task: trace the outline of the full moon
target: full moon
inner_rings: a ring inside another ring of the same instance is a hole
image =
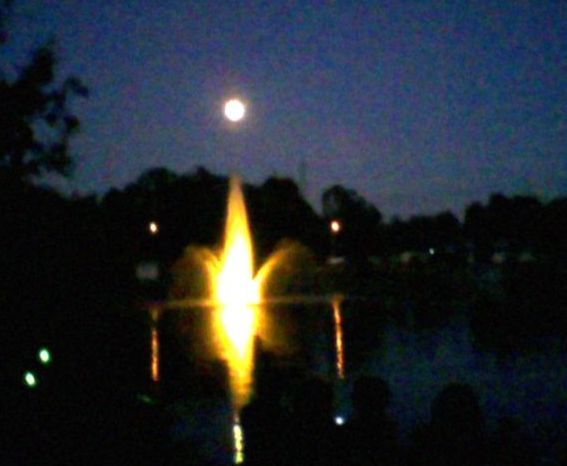
[[[246,110],[244,104],[240,100],[236,99],[232,99],[227,101],[224,107],[224,111],[225,117],[231,121],[236,122],[241,120],[244,116]]]

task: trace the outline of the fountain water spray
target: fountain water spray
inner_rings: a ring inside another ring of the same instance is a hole
[[[245,202],[239,178],[231,177],[223,245],[219,261],[215,261],[209,268],[213,273],[211,279],[211,286],[214,291],[213,297],[218,304],[216,322],[217,334],[221,336],[221,351],[229,366],[231,389],[234,404],[237,409],[247,402],[251,392],[253,359],[253,342],[258,326],[257,306],[261,299],[261,283],[254,275],[254,261],[252,243]]]
[[[266,306],[297,304],[332,304],[337,358],[337,377],[344,379],[344,355],[342,331],[341,299],[335,296],[307,295],[290,295],[284,286],[298,280],[298,268],[307,263],[314,264],[311,255],[305,247],[289,242],[277,248],[260,267],[255,267],[255,259],[246,206],[241,180],[233,175],[230,181],[223,242],[218,252],[202,247],[189,246],[172,270],[174,279],[170,301],[165,305],[170,308],[207,308],[214,315],[211,340],[215,342],[213,350],[217,357],[225,360],[228,366],[230,388],[233,407],[236,412],[246,404],[252,392],[253,352],[254,339],[257,335],[265,341],[276,337],[277,329],[269,328],[269,318],[263,311]],[[272,280],[277,275],[278,280]]]
[[[341,306],[342,296],[290,295],[285,288],[303,275],[297,273],[299,264],[314,264],[310,251],[294,242],[279,246],[260,267],[256,268],[248,217],[241,180],[233,175],[230,180],[225,226],[222,244],[218,251],[189,245],[172,269],[173,283],[169,300],[157,308],[150,309],[152,321],[151,368],[152,379],[156,382],[160,380],[158,322],[161,309],[204,309],[212,314],[211,338],[213,349],[205,343],[204,348],[196,347],[197,351],[207,354],[212,349],[215,356],[225,360],[228,368],[231,399],[234,416],[234,443],[237,463],[242,461],[243,435],[237,412],[249,401],[253,386],[254,342],[256,335],[265,340],[275,337],[268,332],[269,318],[262,312],[267,305],[314,304],[332,304],[335,333],[336,364],[337,376],[341,380],[345,378]],[[278,281],[270,280],[277,272]],[[267,296],[267,288],[271,290],[271,295]]]

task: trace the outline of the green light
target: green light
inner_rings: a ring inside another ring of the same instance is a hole
[[[41,362],[45,365],[47,365],[51,363],[52,357],[51,359],[51,354],[47,348],[41,348],[38,353],[38,357]]]
[[[37,381],[36,377],[32,372],[28,371],[24,373],[24,382],[28,387],[32,388],[36,386],[37,385]]]
[[[155,401],[149,396],[145,394],[137,394],[137,399],[142,402],[148,404],[152,405],[155,404]]]

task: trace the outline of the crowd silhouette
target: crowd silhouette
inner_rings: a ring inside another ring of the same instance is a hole
[[[253,400],[240,412],[245,438],[245,465],[321,465],[368,466],[372,465],[443,466],[517,465],[522,466],[536,465],[544,454],[536,451],[534,442],[518,420],[513,418],[502,418],[496,429],[489,433],[486,420],[477,395],[470,385],[454,382],[447,385],[440,391],[431,403],[429,422],[417,426],[402,443],[396,422],[389,412],[389,405],[392,395],[387,382],[379,377],[364,375],[354,381],[351,392],[352,413],[343,425],[338,425],[334,417],[333,385],[321,378],[309,377],[300,382],[292,394],[284,393],[281,380],[269,357],[265,355]]]

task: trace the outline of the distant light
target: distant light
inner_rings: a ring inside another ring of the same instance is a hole
[[[341,416],[336,416],[335,419],[335,424],[340,426],[344,425],[345,421],[345,419]]]
[[[150,361],[151,367],[150,366],[151,378],[156,384],[160,379],[160,365],[159,348],[160,350],[159,341],[159,333],[157,328],[154,325],[151,330],[151,357]]]
[[[32,372],[28,371],[24,373],[24,382],[28,387],[32,388],[36,386],[37,384],[37,378]]]
[[[224,111],[225,117],[231,121],[235,122],[240,121],[244,117],[246,110],[244,104],[240,100],[236,99],[232,99],[227,101],[224,107]]]
[[[341,229],[341,223],[337,220],[332,220],[330,224],[331,231],[335,234],[339,233]]]
[[[158,262],[142,262],[137,265],[135,273],[138,280],[143,281],[157,281],[160,277],[160,270]]]
[[[41,348],[38,352],[38,357],[41,363],[45,365],[47,365],[51,363],[52,359],[50,351],[46,348]]]
[[[159,232],[159,225],[154,221],[153,221],[149,223],[148,228],[151,235],[157,235]]]
[[[237,420],[233,426],[233,434],[235,451],[234,462],[236,464],[242,464],[244,461],[244,434],[240,425]]]
[[[433,248],[429,248],[429,253],[430,255],[434,255],[435,253],[435,249]]]
[[[155,400],[149,396],[145,394],[137,394],[136,396],[138,400],[146,404],[152,405],[155,404]]]

